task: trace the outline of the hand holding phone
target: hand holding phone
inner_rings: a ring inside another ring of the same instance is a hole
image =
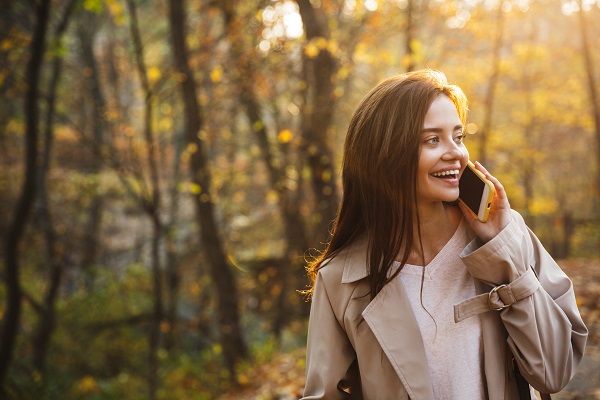
[[[476,169],[474,164],[469,161],[459,181],[459,199],[478,220],[482,222],[486,222],[488,218],[495,189],[493,183],[487,179],[483,173]]]

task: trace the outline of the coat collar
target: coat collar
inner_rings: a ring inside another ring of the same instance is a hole
[[[421,334],[413,311],[400,279],[396,277],[386,285],[367,306],[361,314],[370,328],[394,369],[411,399],[433,399],[432,385]],[[344,268],[342,278],[342,284],[356,282],[368,276],[367,265],[367,241],[364,236],[347,249],[342,256],[344,260]]]
[[[344,250],[343,256],[344,258],[344,266],[342,278],[342,283],[350,283],[358,281],[367,277],[368,275],[367,265],[368,247],[368,241],[366,236],[363,236],[354,243]]]

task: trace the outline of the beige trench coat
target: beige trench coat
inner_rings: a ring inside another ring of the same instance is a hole
[[[542,246],[538,239],[526,226],[521,216],[515,212],[512,222],[491,241],[480,247],[475,239],[461,253],[464,264],[474,279],[478,296],[454,306],[456,322],[474,315],[480,315],[482,327],[485,378],[487,397],[492,400],[519,399],[512,366],[513,358],[532,387],[543,392],[554,393],[560,390],[570,381],[582,359],[587,337],[587,330],[578,311],[572,283]],[[400,279],[391,280],[370,302],[366,265],[366,243],[359,241],[343,251],[318,272],[312,301],[307,348],[306,383],[303,399],[433,399],[432,386],[420,331]],[[512,304],[500,311],[491,310]]]

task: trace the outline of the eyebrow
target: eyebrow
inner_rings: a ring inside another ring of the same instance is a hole
[[[444,129],[439,127],[434,127],[430,128],[423,128],[421,131],[421,133],[440,133],[444,131]],[[454,126],[454,131],[463,129],[463,125],[461,124]]]

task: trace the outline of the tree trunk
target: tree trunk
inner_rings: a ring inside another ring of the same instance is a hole
[[[300,275],[300,269],[302,265],[298,261],[308,248],[308,235],[297,202],[292,199],[292,194],[285,183],[286,178],[285,169],[289,161],[284,159],[281,163],[276,163],[276,156],[273,152],[273,147],[270,142],[266,124],[262,122],[262,107],[255,94],[254,86],[255,78],[255,69],[251,62],[253,58],[244,53],[252,50],[245,49],[243,35],[239,31],[244,25],[240,18],[236,16],[230,2],[222,1],[221,5],[224,14],[226,34],[230,43],[231,55],[236,69],[240,78],[237,83],[239,99],[243,107],[250,126],[255,133],[257,142],[261,151],[262,158],[267,170],[271,188],[278,193],[278,206],[284,228],[284,233],[286,240],[285,261],[277,264],[277,275],[280,287],[280,291],[275,302],[276,306],[276,315],[272,328],[273,332],[278,339],[290,315],[287,299],[292,282],[290,272],[294,271],[295,275]]]
[[[39,89],[41,70],[46,47],[45,42],[51,0],[41,0],[36,6],[36,23],[30,47],[31,53],[26,69],[28,86],[26,94],[24,109],[25,117],[25,176],[20,197],[16,204],[14,216],[8,231],[6,242],[5,265],[5,280],[7,287],[6,312],[1,324],[2,328],[0,339],[0,388],[3,386],[12,358],[20,323],[21,309],[21,290],[19,272],[19,249],[29,214],[35,198],[38,148]]]
[[[177,232],[178,198],[178,188],[180,181],[180,172],[181,156],[183,148],[183,139],[179,133],[175,133],[174,140],[175,155],[173,162],[173,167],[174,175],[170,189],[170,198],[169,221],[165,229],[166,264],[165,268],[167,285],[166,313],[165,318],[169,325],[169,329],[165,335],[165,348],[169,349],[173,348],[178,330],[178,317],[177,313],[179,298],[180,275],[178,267],[178,254],[176,246]]]
[[[49,266],[49,280],[44,299],[43,307],[34,336],[32,352],[33,352],[33,366],[43,378],[45,374],[45,367],[48,348],[56,324],[55,309],[64,266],[61,261],[61,253],[58,240],[49,206],[47,187],[47,176],[50,169],[50,161],[52,150],[56,94],[62,71],[62,57],[57,57],[53,60],[51,77],[47,100],[47,111],[45,125],[44,145],[38,175],[38,194],[37,218],[45,241],[47,262]],[[77,0],[69,0],[55,34],[56,41],[60,43],[68,25]]]
[[[201,229],[201,238],[203,247],[206,254],[211,276],[216,288],[218,299],[218,320],[224,357],[232,380],[235,376],[235,367],[238,361],[247,357],[248,353],[241,331],[238,307],[238,294],[235,280],[223,249],[215,218],[214,207],[211,196],[211,175],[205,148],[200,133],[203,124],[201,107],[197,99],[197,92],[196,83],[188,63],[188,51],[186,46],[184,29],[186,25],[183,0],[169,0],[169,16],[171,31],[171,35],[176,67],[180,77],[184,106],[184,120],[187,143],[197,150],[190,156],[191,179],[200,189],[200,193],[194,197],[198,222]]]
[[[492,71],[489,80],[489,84],[484,103],[484,110],[483,123],[479,133],[479,149],[478,160],[482,165],[486,165],[488,161],[487,150],[489,138],[489,134],[492,124],[493,109],[496,87],[498,82],[500,71],[500,52],[502,48],[504,39],[504,22],[505,16],[500,3],[496,12],[496,31],[492,56]]]
[[[576,228],[575,221],[570,211],[565,210],[562,217],[563,223],[563,233],[562,248],[563,258],[566,258],[570,256],[571,248],[571,241]]]
[[[153,315],[149,338],[148,378],[149,398],[153,400],[157,399],[158,381],[158,351],[160,344],[160,328],[164,313],[160,259],[160,245],[162,238],[163,227],[159,214],[161,203],[158,172],[158,157],[152,123],[153,117],[152,94],[143,53],[143,47],[138,23],[136,7],[133,0],[126,0],[129,12],[131,33],[138,72],[145,98],[144,117],[144,133],[146,144],[151,190],[151,199],[141,199],[146,212],[152,223],[152,243],[151,258],[153,282]]]
[[[14,0],[4,0],[1,6],[2,11],[0,14],[0,43],[2,43],[9,35],[17,19],[14,14],[13,9]],[[16,107],[12,102],[5,102],[0,110],[0,157],[6,157],[5,152],[6,126],[14,112]],[[5,99],[7,95],[6,93],[12,85],[13,80],[10,73],[8,76],[4,76],[0,85],[0,98]],[[9,52],[0,51],[0,65],[5,66],[9,65]],[[3,237],[4,231],[7,223],[0,219],[0,237]]]
[[[101,169],[102,159],[102,147],[104,143],[104,132],[106,128],[106,122],[104,118],[104,114],[107,108],[105,98],[102,92],[98,68],[93,49],[93,44],[96,27],[96,16],[88,11],[79,23],[78,34],[80,41],[84,71],[87,81],[87,86],[91,100],[90,126],[92,130],[92,138],[89,142],[91,146],[91,156],[86,171],[94,180]],[[91,290],[94,283],[94,265],[97,261],[99,237],[101,227],[104,204],[103,199],[94,188],[88,212],[88,218],[85,228],[82,246],[81,266],[84,277],[86,290]]]
[[[407,61],[406,70],[408,72],[415,70],[415,61],[413,45],[414,37],[414,0],[407,0],[406,15],[405,42],[405,53]]]
[[[523,216],[527,224],[531,229],[535,229],[536,217],[531,213],[534,196],[534,187],[536,168],[535,160],[530,157],[526,157],[522,160],[521,169],[524,197],[524,203],[523,207],[524,211]],[[535,117],[531,108],[531,96],[529,90],[524,91],[528,105],[526,108],[529,112],[530,118],[523,131],[523,136],[525,140],[525,144],[524,149],[528,155],[534,154],[536,153],[534,132],[535,128]]]
[[[325,47],[315,56],[304,53],[304,78],[306,82],[305,96],[306,102],[302,108],[302,133],[307,163],[311,171],[311,182],[316,202],[314,218],[316,222],[314,241],[311,245],[318,246],[327,241],[329,236],[331,222],[335,219],[339,201],[335,175],[335,165],[332,151],[328,142],[336,100],[334,92],[334,78],[338,68],[338,64],[329,50]],[[322,9],[313,7],[310,0],[296,0],[304,27],[307,43],[312,41],[329,40],[330,35],[326,17]]]
[[[600,188],[600,104],[597,91],[596,75],[594,69],[594,64],[590,47],[590,43],[587,31],[587,22],[583,8],[582,1],[578,1],[579,7],[580,9],[578,13],[581,39],[582,53],[586,75],[588,82],[588,88],[596,138],[596,146],[597,180],[596,189]],[[599,203],[596,203],[596,208],[600,207]],[[596,210],[598,213],[600,216],[600,211]]]
[[[532,212],[532,206],[535,195],[534,190],[534,185],[537,172],[536,167],[537,166],[536,157],[539,147],[536,129],[538,124],[537,119],[533,96],[534,90],[532,86],[536,81],[536,77],[535,72],[530,72],[531,68],[524,68],[521,85],[521,91],[523,95],[525,114],[527,117],[522,136],[524,141],[524,158],[520,161],[524,195],[524,211],[523,216],[527,224],[531,229],[535,230],[536,221],[536,217]],[[530,46],[534,47],[537,41],[536,35],[540,31],[532,19],[528,39]],[[535,56],[526,57],[526,64],[532,64]]]

